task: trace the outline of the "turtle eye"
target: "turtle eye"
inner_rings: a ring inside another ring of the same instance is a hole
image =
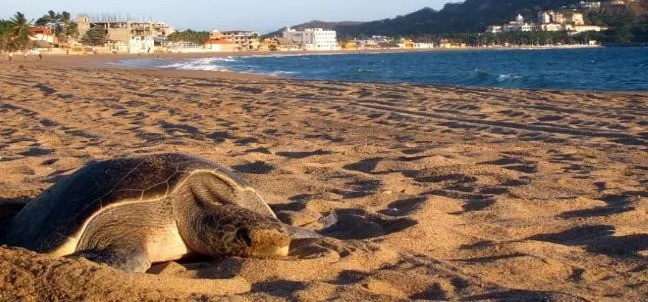
[[[240,228],[236,231],[236,235],[237,239],[240,243],[244,243],[246,245],[250,247],[252,246],[252,240],[250,236],[250,231],[246,228]]]

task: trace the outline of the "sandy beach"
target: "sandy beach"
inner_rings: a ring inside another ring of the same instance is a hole
[[[648,92],[614,93],[494,89],[423,85],[309,81],[217,72],[124,69],[98,64],[115,57],[88,57],[79,58],[55,57],[0,63],[0,223],[10,218],[21,205],[90,161],[163,152],[184,152],[220,162],[232,168],[258,190],[283,222],[320,232],[325,239],[295,241],[287,258],[275,259],[229,258],[217,263],[208,259],[157,264],[146,274],[127,273],[82,259],[51,257],[16,248],[0,246],[0,301],[60,301],[199,300],[271,301],[362,300],[386,301],[410,299],[447,300],[642,301],[648,294]],[[325,228],[334,214],[338,223]]]

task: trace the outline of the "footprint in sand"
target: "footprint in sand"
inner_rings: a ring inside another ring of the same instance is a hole
[[[27,151],[18,153],[18,154],[30,157],[33,156],[43,156],[51,154],[54,151],[51,149],[46,149],[38,147],[32,147]]]
[[[352,164],[348,164],[343,166],[343,169],[361,172],[366,173],[371,173],[376,167],[384,158],[380,157],[375,157],[377,158],[372,158],[364,159],[358,162]]]
[[[559,217],[564,218],[579,218],[600,217],[604,217],[636,210],[636,209],[632,204],[642,198],[648,198],[648,192],[638,191],[629,191],[619,194],[612,194],[604,196],[598,199],[608,204],[603,206],[585,209],[569,211],[560,214]]]
[[[349,199],[360,198],[372,195],[378,193],[383,183],[379,180],[369,179],[371,180],[355,180],[345,183],[344,186],[346,188],[350,188],[350,190],[336,189],[331,190],[331,192],[340,195],[345,199]]]
[[[273,166],[262,161],[257,161],[253,162],[244,164],[236,165],[232,167],[236,172],[250,174],[267,174],[274,170],[274,166]]]
[[[512,170],[529,174],[537,173],[538,169],[537,162],[524,160],[522,159],[509,157],[505,157],[500,159],[492,161],[482,162],[478,164],[491,165],[496,165],[501,166],[505,169]]]
[[[334,152],[326,150],[319,149],[319,150],[313,151],[309,151],[287,152],[277,152],[276,155],[293,159],[300,159],[313,156],[334,154]]]
[[[406,216],[411,214],[415,212],[427,201],[427,197],[412,197],[398,200],[393,202],[388,205],[386,209],[380,210],[378,213],[389,216]]]
[[[337,216],[337,222],[326,229],[322,230],[323,235],[341,239],[365,239],[382,236],[392,233],[401,231],[417,224],[418,222],[410,218],[396,218],[378,214],[373,214],[361,209],[339,209],[334,211]]]
[[[635,234],[620,236],[615,236],[615,227],[610,225],[592,225],[576,227],[555,233],[539,234],[526,238],[529,240],[534,240],[543,241],[571,246],[583,246],[587,251],[612,256],[623,256],[642,257],[637,252],[648,250],[648,234]]]

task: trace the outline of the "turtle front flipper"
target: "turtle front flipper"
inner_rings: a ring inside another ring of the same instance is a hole
[[[151,264],[147,254],[144,250],[115,247],[111,246],[103,249],[91,249],[79,251],[70,256],[79,256],[98,263],[104,263],[114,268],[131,272],[145,272],[150,268]]]
[[[288,225],[284,225],[291,236],[292,239],[313,239],[322,238],[323,236],[314,231],[306,229],[299,227]]]

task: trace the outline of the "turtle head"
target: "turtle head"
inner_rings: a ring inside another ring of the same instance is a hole
[[[233,256],[263,258],[287,256],[291,240],[291,236],[286,227],[277,218],[266,216],[234,205],[224,205],[216,208],[210,214],[203,216],[202,227],[201,250],[214,257]]]

